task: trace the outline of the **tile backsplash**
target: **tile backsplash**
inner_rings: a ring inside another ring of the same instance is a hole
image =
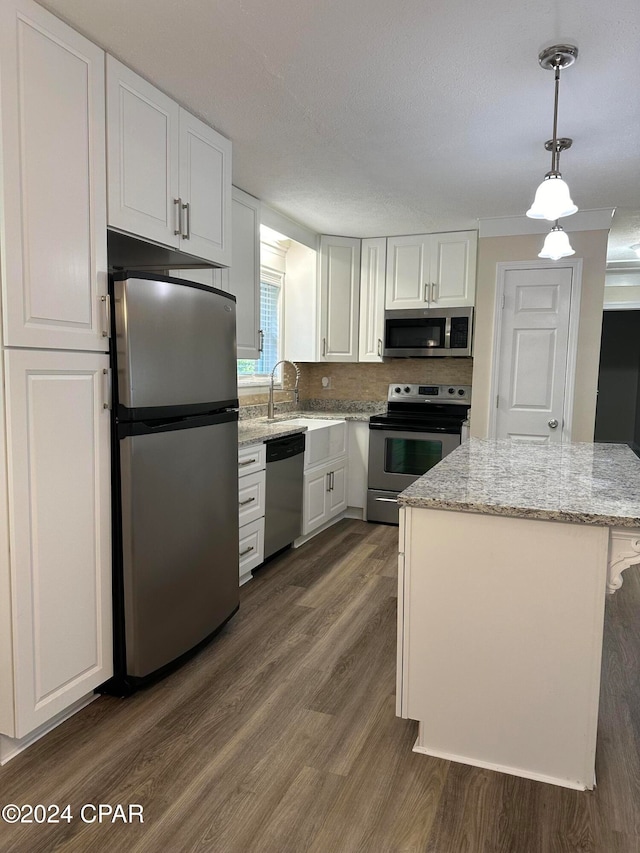
[[[386,401],[389,384],[397,382],[416,384],[471,384],[473,363],[472,358],[412,358],[406,359],[389,359],[382,363],[301,363],[300,400],[323,398],[335,400],[366,401]],[[322,383],[323,377],[329,378],[329,385],[325,388]]]
[[[388,387],[390,383],[433,384],[471,384],[473,362],[471,358],[445,358],[417,359],[389,359],[382,363],[300,363],[300,408],[305,408],[323,409],[326,404],[327,410],[345,408],[339,405],[340,401],[381,403],[386,402]],[[240,398],[241,418],[266,416],[267,393],[246,395]],[[295,409],[289,391],[276,391],[274,395],[278,413]],[[290,389],[293,384],[292,370],[288,368],[285,374],[285,386]],[[323,376],[330,380],[327,387],[322,384]]]

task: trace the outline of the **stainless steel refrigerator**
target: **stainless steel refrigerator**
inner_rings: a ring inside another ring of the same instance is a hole
[[[114,394],[114,544],[115,678],[104,689],[124,695],[165,673],[210,639],[238,608],[238,563],[237,388],[234,297],[204,285],[149,273],[120,272],[111,276],[111,288]]]

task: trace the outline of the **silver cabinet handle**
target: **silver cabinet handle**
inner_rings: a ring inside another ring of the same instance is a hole
[[[382,339],[378,339],[377,351],[377,355],[380,357],[382,357]]]
[[[548,421],[548,425],[551,429],[555,429],[557,428],[559,423],[557,419],[554,418]]]
[[[238,463],[240,467],[248,465],[257,462],[257,458],[252,458],[247,460],[241,461]]]
[[[327,472],[326,477],[327,482],[326,486],[326,490],[327,492],[331,491],[330,482],[331,472]]]
[[[254,550],[255,550],[254,546],[249,546],[249,547],[240,552],[239,556],[242,557]]]
[[[437,287],[438,287],[437,283],[432,283],[431,286],[431,302],[437,302]]]
[[[244,506],[251,503],[255,501],[256,499],[255,497],[251,497],[243,501],[239,501],[239,506]]]
[[[425,283],[424,288],[424,301],[428,303],[429,301],[429,283]]]
[[[322,356],[325,357],[326,357],[326,337],[323,337],[322,350]]]
[[[106,295],[100,296],[103,313],[103,324],[102,337],[109,338],[111,325],[110,318],[111,307],[109,297]]]
[[[182,198],[174,198],[174,208],[176,211],[176,226],[177,226],[174,230],[174,235],[176,236],[181,235],[182,229],[182,217],[181,213],[182,209]]]
[[[185,216],[187,228],[186,226],[186,232],[183,231],[181,235],[183,239],[190,239],[190,203],[186,203],[181,206],[185,212],[186,216]]]
[[[103,381],[104,385],[103,390],[103,409],[110,410],[112,406],[111,369],[104,368],[102,372],[103,374]]]
[[[259,345],[258,350],[261,354],[264,350],[264,331],[261,329],[259,329]]]

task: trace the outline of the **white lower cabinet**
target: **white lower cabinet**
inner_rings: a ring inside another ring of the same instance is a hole
[[[264,561],[265,483],[266,447],[261,443],[240,448],[238,453],[239,487],[238,491],[239,515],[239,580],[240,586],[252,578],[251,572]]]
[[[365,513],[367,504],[368,470],[369,426],[369,422],[349,421],[348,426],[348,456],[349,460],[347,506],[363,510],[363,518]]]
[[[345,421],[336,422],[310,427],[305,435],[306,439],[304,471],[303,514],[302,535],[306,536],[313,531],[325,526],[344,511],[347,505],[348,462],[347,451],[347,425]]]
[[[106,354],[36,350],[5,351],[8,519],[3,522],[2,540],[8,529],[8,565],[0,587],[11,586],[11,604],[0,607],[0,646],[12,649],[11,670],[7,672],[8,657],[3,651],[0,698],[0,730],[9,737],[21,738],[49,721],[112,676],[112,647],[110,457],[110,415],[105,405],[108,401],[109,358]]]
[[[348,461],[346,455],[325,465],[314,468],[304,474],[303,523],[302,534],[306,535],[324,525],[347,508],[347,481]]]
[[[239,572],[241,585],[251,578],[250,572],[263,562],[264,548],[264,538],[265,520],[264,516],[254,521],[244,525],[240,528],[239,543]]]

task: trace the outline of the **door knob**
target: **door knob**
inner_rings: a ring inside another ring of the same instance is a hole
[[[554,418],[548,421],[548,426],[552,429],[556,429],[558,426],[558,420]]]

